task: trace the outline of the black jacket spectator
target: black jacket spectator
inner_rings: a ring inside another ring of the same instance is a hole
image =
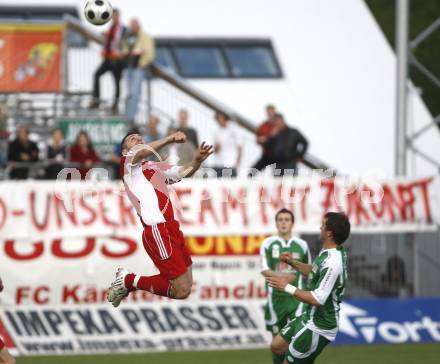
[[[276,162],[276,168],[281,169],[291,169],[296,170],[298,160],[302,158],[306,152],[308,147],[308,141],[302,134],[300,131],[294,128],[287,127],[274,137],[275,141],[273,147],[274,158]]]
[[[39,151],[37,145],[33,142],[29,140],[28,135],[28,129],[25,127],[20,127],[17,132],[17,137],[14,141],[10,142],[8,149],[8,163],[11,168],[10,177],[12,179],[27,179],[29,172],[29,167],[14,167],[15,162],[33,162],[38,161],[38,157]]]
[[[51,143],[47,148],[47,158],[50,164],[46,169],[46,179],[56,179],[59,172],[64,168],[63,164],[67,158],[67,149],[64,143],[64,138],[61,130],[57,128],[52,133],[52,139]]]
[[[271,134],[264,144],[264,150],[266,151],[254,166],[255,169],[262,170],[269,165],[276,164],[276,169],[281,170],[282,171],[275,171],[276,175],[280,176],[284,175],[285,170],[293,170],[296,174],[297,168],[297,163],[303,156],[306,152],[308,147],[308,140],[302,135],[300,131],[294,128],[289,128],[285,123],[282,115],[276,114],[274,123]]]

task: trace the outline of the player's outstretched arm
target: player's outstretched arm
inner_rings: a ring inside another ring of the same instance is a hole
[[[182,132],[176,132],[164,138],[158,140],[147,144],[140,144],[133,147],[134,151],[134,155],[131,163],[136,164],[142,160],[153,154],[161,149],[166,146],[173,143],[184,143],[186,140],[186,135]]]
[[[266,277],[266,279],[270,287],[292,294],[295,298],[302,302],[316,306],[320,306],[321,304],[314,296],[311,292],[299,289],[294,286],[290,285],[290,281],[287,277],[277,276]]]
[[[261,272],[261,273],[265,278],[272,277],[286,277],[291,283],[295,278],[296,280],[296,274],[294,273],[280,272],[276,272],[270,269],[266,270]]]
[[[306,276],[312,271],[312,265],[303,263],[297,260],[293,259],[289,253],[282,253],[280,259],[282,261],[286,263],[302,274]]]
[[[212,145],[205,144],[205,142],[202,142],[202,143],[198,149],[193,159],[190,163],[186,165],[181,167],[182,168],[180,172],[182,177],[183,178],[187,178],[192,176],[200,167],[205,160],[212,154],[214,150]]]

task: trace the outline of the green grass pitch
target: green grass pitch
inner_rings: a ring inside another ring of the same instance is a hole
[[[27,357],[19,357],[16,364],[61,364],[143,364],[147,363],[156,364],[226,364],[271,364],[271,358],[269,350],[239,350],[235,351],[182,352],[151,354],[111,355],[77,356]],[[406,345],[382,345],[360,346],[328,347],[316,361],[315,364],[412,364],[416,363],[431,364],[438,364],[440,356],[440,344],[410,344]]]

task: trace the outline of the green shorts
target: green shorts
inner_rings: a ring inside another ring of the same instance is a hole
[[[275,336],[279,334],[280,330],[296,317],[300,303],[291,297],[287,296],[277,296],[273,297],[269,296],[267,304],[265,306],[265,311],[264,316],[266,324],[266,329],[270,332]],[[301,305],[302,309],[303,307],[302,303]]]
[[[290,321],[291,320],[291,316],[289,315],[285,315],[284,317],[278,318],[278,321],[274,324],[272,325],[266,324],[266,330],[270,332],[275,336],[279,334],[282,328],[286,326]]]
[[[280,336],[289,344],[288,352],[286,354],[287,362],[289,363],[312,364],[324,348],[330,341],[317,333],[306,328],[301,316],[289,322],[280,332]]]

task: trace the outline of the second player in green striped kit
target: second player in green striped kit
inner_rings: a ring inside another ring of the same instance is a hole
[[[279,210],[275,217],[276,226],[278,234],[267,238],[263,241],[260,248],[261,268],[261,273],[266,277],[270,274],[274,273],[288,277],[291,283],[299,287],[303,288],[304,284],[304,278],[289,265],[281,261],[281,255],[287,253],[291,258],[307,264],[311,264],[311,259],[309,249],[307,243],[303,240],[292,235],[292,231],[294,223],[294,216],[292,212],[286,209]],[[265,317],[266,327],[274,336],[279,334],[280,330],[291,320],[299,316],[303,313],[305,308],[303,303],[297,300],[289,294],[272,288],[267,286],[268,297],[265,309]],[[279,364],[283,363],[284,356],[279,356],[273,355],[273,364]]]

